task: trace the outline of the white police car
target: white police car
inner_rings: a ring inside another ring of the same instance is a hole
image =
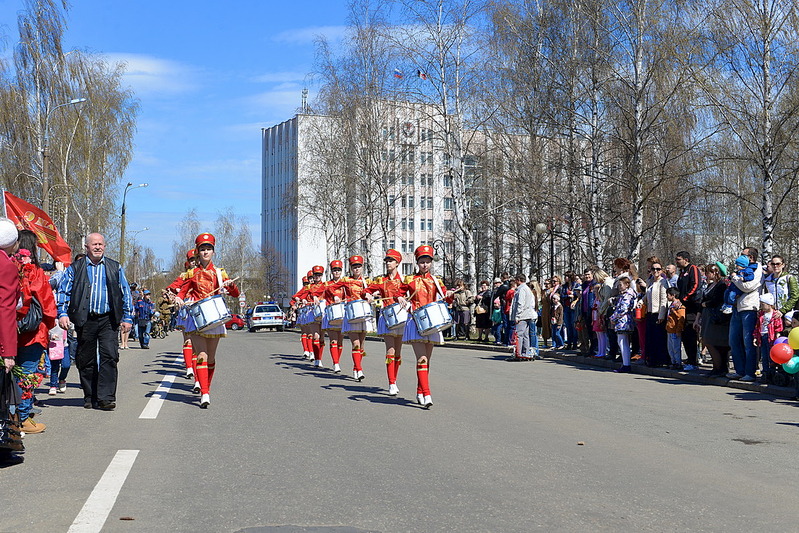
[[[248,328],[249,332],[254,332],[261,328],[266,328],[275,329],[283,332],[285,316],[280,307],[274,303],[257,303],[248,319]]]

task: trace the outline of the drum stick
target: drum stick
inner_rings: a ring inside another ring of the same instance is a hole
[[[211,292],[210,294],[213,294],[221,290],[225,286],[220,286],[220,287]],[[234,282],[241,278],[240,277],[241,276],[228,280]]]

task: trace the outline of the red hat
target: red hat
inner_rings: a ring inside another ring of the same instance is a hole
[[[434,250],[431,246],[427,245],[420,245],[415,251],[415,257],[417,260],[422,257],[428,256],[432,259],[434,256]]]
[[[209,244],[215,247],[215,238],[212,234],[208,233],[199,234],[195,240],[195,245],[198,247],[204,244]]]
[[[188,260],[194,259],[196,256],[197,255],[196,248],[192,248],[187,252],[186,256]]]
[[[320,274],[320,275],[324,273],[324,269],[325,270],[323,266],[318,265],[313,267],[312,266],[312,271],[313,275]]]
[[[339,260],[333,260],[332,262],[331,260],[330,266],[331,270],[335,268],[342,269],[343,269],[343,262]]]
[[[400,263],[402,262],[402,256],[400,252],[395,249],[389,249],[385,254],[385,259],[392,259]]]
[[[356,255],[354,255],[349,258],[349,262],[350,266],[358,265],[362,265],[364,264],[364,260],[362,256]]]
[[[313,275],[313,270],[309,270],[307,273],[307,278],[311,278]]]
[[[303,276],[302,279],[302,283],[305,284],[309,283],[308,278],[305,276]]]

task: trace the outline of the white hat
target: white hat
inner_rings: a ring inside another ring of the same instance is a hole
[[[775,302],[774,296],[770,293],[765,293],[760,295],[760,302],[773,306]]]
[[[793,319],[795,312],[796,311],[792,310],[785,313],[784,318],[788,320],[789,322]]]
[[[12,246],[18,239],[18,231],[14,222],[7,218],[0,217],[0,248],[6,248]]]

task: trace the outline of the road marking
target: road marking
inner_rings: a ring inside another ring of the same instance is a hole
[[[89,533],[100,532],[111,510],[140,450],[118,450],[105,472],[95,487],[81,510],[69,529],[67,533]]]
[[[157,418],[158,414],[176,376],[175,374],[167,374],[148,402],[146,406],[139,417],[139,419],[153,419]]]

